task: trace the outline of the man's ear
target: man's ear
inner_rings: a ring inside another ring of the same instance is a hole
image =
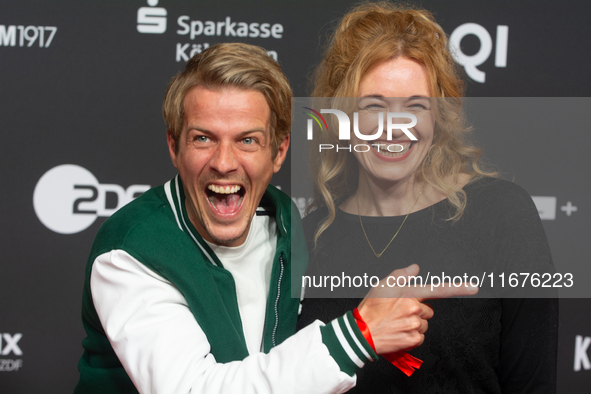
[[[176,144],[174,138],[171,133],[171,132],[167,130],[167,144],[169,149],[169,153],[173,164],[175,168],[179,168],[177,167],[177,163]]]
[[[289,147],[290,138],[290,134],[287,134],[284,139],[279,146],[277,154],[274,160],[273,161],[273,169],[274,173],[277,173],[280,169],[286,157],[287,152]]]

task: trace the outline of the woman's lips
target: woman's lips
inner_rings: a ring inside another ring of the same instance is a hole
[[[397,142],[391,141],[386,142],[382,141],[377,141],[370,145],[372,151],[379,159],[390,162],[402,161],[408,157],[412,151],[415,143],[414,141],[401,141]]]

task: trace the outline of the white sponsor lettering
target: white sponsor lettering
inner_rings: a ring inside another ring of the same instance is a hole
[[[532,200],[533,200],[535,204],[541,219],[544,220],[556,220],[557,204],[557,197],[553,196],[532,196]],[[573,213],[578,211],[578,207],[573,205],[571,201],[569,201],[564,205],[560,206],[560,210],[570,217]]]
[[[226,16],[222,21],[200,20],[193,20],[187,15],[181,15],[176,19],[179,28],[175,31],[179,35],[188,36],[192,41],[198,38],[209,40],[205,37],[240,37],[281,39],[283,37],[284,29],[282,24],[276,23],[243,22],[233,21],[231,16]],[[147,0],[148,7],[139,7],[137,14],[137,31],[146,34],[164,34],[167,29],[167,19],[168,13],[166,9],[158,6],[159,0]],[[191,58],[207,49],[212,45],[208,42],[192,43],[176,43],[175,62],[186,62]],[[15,30],[0,30],[0,42],[10,43],[15,41]],[[278,56],[276,51],[271,50],[266,52],[277,62]]]
[[[186,61],[185,62],[197,54],[202,52],[211,46],[209,43],[197,44],[193,44],[187,43],[185,44],[177,43],[176,48],[176,62]],[[276,61],[278,60],[278,55],[276,51],[267,51],[267,54],[271,57]],[[189,48],[191,49],[189,52]]]
[[[19,359],[15,360],[7,359],[0,359],[0,372],[8,372],[17,371],[21,368],[23,364],[23,360]]]
[[[205,50],[210,47],[210,43],[196,44],[192,44],[192,45],[188,43],[183,45],[177,42],[176,53],[176,61],[178,62],[183,61],[187,61],[195,55]],[[191,46],[191,51],[186,53],[190,46]]]
[[[19,47],[32,47],[37,41],[39,48],[48,48],[51,44],[57,31],[57,27],[53,26],[37,26],[9,25],[11,26],[0,25],[0,46],[9,46],[13,47],[17,45],[17,41]]]
[[[150,188],[150,185],[131,185],[127,189],[115,184],[100,184],[94,175],[83,167],[71,164],[65,164],[53,168],[46,172],[39,180],[34,191],[33,201],[34,209],[40,221],[49,229],[60,234],[70,234],[77,233],[86,229],[99,217],[107,217]],[[107,194],[116,197],[116,203],[114,207],[107,207]]]
[[[492,38],[488,31],[481,25],[474,23],[466,23],[457,27],[450,36],[449,41],[450,51],[457,62],[464,67],[468,76],[475,81],[480,83],[484,83],[486,78],[485,72],[481,71],[477,67],[485,62],[489,57],[492,51]],[[507,61],[508,37],[509,27],[502,25],[497,26],[495,56],[495,67],[506,67]],[[462,50],[460,45],[463,38],[468,35],[474,35],[480,40],[480,48],[476,54],[472,55],[466,55]]]
[[[0,335],[0,354],[4,356],[8,355],[12,352],[15,356],[20,356],[23,354],[17,343],[22,337],[22,333],[17,333],[13,335],[5,333]],[[2,344],[2,338],[5,344],[3,348]]]
[[[166,32],[167,26],[167,9],[160,7],[154,7],[158,4],[158,0],[148,0],[149,7],[142,7],[138,9],[137,18],[137,30],[139,33],[150,34],[161,34]]]
[[[539,215],[542,220],[555,220],[556,216],[556,206],[557,198],[553,196],[532,196],[532,199],[534,202],[538,211]]]
[[[591,337],[584,337],[577,334],[575,342],[574,367],[574,371],[580,371],[581,367],[586,370],[591,370],[591,363],[588,356],[587,351],[591,343]]]
[[[571,201],[568,201],[566,205],[562,206],[561,207],[561,211],[565,212],[567,216],[571,216],[573,212],[577,212],[578,211],[578,207],[573,205]]]
[[[182,15],[176,20],[179,27],[176,34],[183,35],[189,35],[191,41],[200,35],[209,36],[241,37],[262,38],[267,38],[271,37],[277,39],[281,39],[284,30],[282,25],[278,23],[271,25],[270,23],[244,22],[233,22],[230,16],[226,16],[224,21],[209,21],[193,20],[187,15]]]

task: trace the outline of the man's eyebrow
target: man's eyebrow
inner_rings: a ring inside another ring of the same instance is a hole
[[[265,134],[267,130],[266,129],[254,128],[255,129],[246,130],[237,134],[240,136],[254,133],[259,132]]]
[[[206,129],[204,129],[196,125],[192,125],[187,127],[187,131],[195,130],[208,133],[212,133],[212,132]]]
[[[207,134],[210,134],[215,135],[216,133],[210,130],[202,128],[196,125],[192,125],[194,126],[188,126],[187,128],[187,132],[193,131],[193,130]],[[259,132],[264,133],[268,130],[264,128],[260,128],[254,127],[256,128],[246,130],[238,133],[238,136],[240,136],[254,133]]]

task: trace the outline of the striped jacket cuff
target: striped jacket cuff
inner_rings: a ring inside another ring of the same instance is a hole
[[[350,310],[346,314],[334,320],[328,324],[320,327],[323,342],[327,347],[330,354],[340,367],[341,371],[346,373],[350,376],[354,375],[357,369],[362,368],[366,362],[379,359],[377,355],[364,338],[356,323]]]

